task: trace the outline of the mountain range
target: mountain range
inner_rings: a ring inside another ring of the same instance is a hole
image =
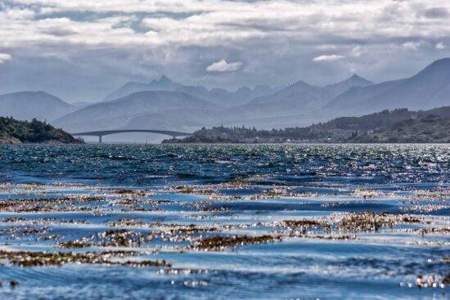
[[[146,129],[174,129],[172,128],[187,130],[201,126],[201,122],[194,122],[197,120],[206,120],[210,116],[218,113],[218,107],[214,104],[186,93],[171,91],[142,91],[111,101],[97,103],[83,108],[68,114],[63,117],[52,122],[56,126],[70,129],[72,131],[80,131],[94,129],[128,128],[132,127]]]
[[[204,126],[227,125],[246,125],[261,128],[279,128],[297,126],[307,126],[314,123],[327,121],[340,116],[357,116],[387,109],[406,108],[416,110],[421,110],[450,105],[450,58],[445,58],[434,62],[413,76],[403,79],[378,83],[373,83],[355,74],[346,80],[326,86],[316,86],[300,81],[281,88],[270,88],[262,85],[252,88],[245,87],[232,91],[217,88],[212,90],[201,86],[190,86],[175,82],[165,76],[147,83],[130,82],[112,92],[99,102],[88,105],[84,103],[74,106],[44,92],[20,92],[0,96],[0,115],[13,117],[24,120],[35,118],[49,121],[54,125],[70,131],[125,128],[169,129],[174,130],[192,131]]]
[[[184,85],[173,81],[164,75],[159,79],[147,83],[137,82],[129,82],[106,96],[102,101],[109,101],[125,97],[137,92],[148,91],[169,91],[186,93],[201,99],[209,101],[219,106],[225,107],[229,107],[243,104],[252,99],[264,95],[269,94],[274,91],[269,86],[260,85],[253,88],[246,87],[242,87],[233,92],[225,89],[218,88],[214,88],[210,90],[202,86],[194,86]]]
[[[329,110],[336,111],[356,113],[364,113],[373,112],[388,108],[390,109],[403,107],[413,109],[427,109],[450,104],[450,57],[436,61],[412,77],[405,79],[390,81],[364,87],[358,87],[352,88],[332,100],[325,108]]]
[[[301,114],[310,113],[319,110],[340,94],[352,88],[365,87],[372,85],[371,82],[355,74],[351,77],[338,83],[321,87],[311,85],[303,81],[299,81],[280,90],[275,93],[256,98],[246,104],[236,107],[231,108],[228,113],[232,117],[234,121],[255,119],[255,115],[259,118],[285,117],[293,114]]]

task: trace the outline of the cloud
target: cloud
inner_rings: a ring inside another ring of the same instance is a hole
[[[12,56],[10,54],[4,53],[0,53],[0,64],[1,64],[12,59]]]
[[[446,45],[444,43],[440,42],[436,44],[435,47],[437,50],[442,50],[446,48]]]
[[[163,73],[178,80],[193,84],[234,88],[240,85],[272,84],[281,85],[301,79],[318,84],[331,82],[354,70],[380,81],[408,75],[435,59],[437,49],[441,56],[450,55],[450,1],[434,0],[410,0],[406,1],[380,0],[328,0],[324,1],[286,0],[119,0],[98,1],[86,0],[0,0],[0,52],[10,53],[14,58],[10,63],[1,65],[1,72],[14,73],[7,85],[3,81],[0,90],[47,87],[57,89],[57,94],[72,96],[75,90],[85,93],[82,98],[96,98],[130,79],[146,81]],[[216,71],[205,71],[205,67],[221,58],[234,59],[208,68],[241,69],[245,61],[245,72],[229,72],[227,76],[214,76]],[[65,70],[74,70],[64,78]],[[97,80],[99,87],[88,84]],[[41,75],[32,79],[35,70]],[[36,70],[26,62],[33,62]],[[56,72],[47,72],[52,66]],[[89,74],[96,74],[95,80]]]
[[[351,51],[351,55],[354,57],[360,57],[364,52],[364,51],[361,46],[356,46],[354,47],[353,47]]]
[[[243,66],[242,62],[231,62],[229,63],[224,59],[221,60],[213,63],[205,69],[209,72],[217,72],[221,73],[226,72],[234,72],[239,70]]]
[[[420,41],[416,41],[418,42],[406,42],[402,44],[402,47],[407,50],[411,50],[414,51],[418,50],[418,49],[423,43]]]
[[[439,19],[443,18],[444,19],[449,17],[449,11],[444,7],[432,7],[434,8],[426,9],[424,12],[424,16],[428,18],[435,19]]]
[[[344,58],[344,56],[340,55],[332,54],[330,55],[321,55],[313,58],[313,61],[316,62],[329,62],[336,61],[340,60]]]
[[[313,43],[317,45],[337,42],[342,43],[359,41],[374,43],[385,43],[395,39],[403,39],[407,36],[425,36],[431,38],[450,36],[450,29],[448,25],[450,4],[442,4],[442,0],[429,0],[425,6],[422,0],[399,1],[385,0],[359,0],[299,1],[277,0],[260,1],[218,0],[211,1],[193,0],[110,0],[99,3],[91,0],[9,0],[10,4],[4,12],[0,11],[0,35],[5,43],[14,44],[45,43],[70,43],[94,45],[124,45],[136,45],[209,46],[237,44],[247,40],[284,38],[307,44]],[[69,18],[73,24],[61,24],[59,30],[42,29],[38,25],[44,20],[50,21],[55,18]],[[105,24],[105,15],[117,18],[132,18],[134,24],[139,24],[140,30],[130,30],[130,22],[119,22],[115,24]]]

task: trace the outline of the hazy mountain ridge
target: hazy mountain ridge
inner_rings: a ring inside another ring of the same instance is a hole
[[[128,96],[107,102],[97,103],[67,115],[55,121],[54,124],[72,130],[80,130],[103,129],[120,128],[125,126],[135,118],[147,114],[165,114],[167,111],[180,110],[180,114],[192,114],[197,111],[199,112],[208,111],[216,111],[217,107],[213,104],[185,93],[165,91],[145,91],[135,93]],[[173,129],[181,126],[175,118],[173,121]]]
[[[428,109],[450,104],[450,58],[446,58],[434,62],[410,78],[377,84],[362,88],[356,89],[352,89],[333,100],[326,106],[326,109],[356,113],[364,113],[376,111],[382,109],[390,109],[403,107],[407,107],[411,109]]]
[[[175,82],[163,75],[160,79],[152,81],[148,83],[136,82],[129,82],[105,97],[104,101],[111,101],[120,98],[122,98],[135,93],[145,91],[164,91],[183,92],[208,101],[221,106],[228,107],[243,104],[255,98],[263,95],[272,93],[273,89],[267,86],[260,85],[253,88],[243,87],[240,88],[235,91],[229,91],[225,89],[219,88],[208,89],[202,86],[193,86],[185,85]]]
[[[22,92],[19,92],[0,95],[0,116],[8,117],[12,117],[19,120],[30,120],[34,118],[41,120],[53,120],[76,110],[76,107],[63,101],[57,97],[42,91],[26,91]]]
[[[310,120],[305,120],[309,116],[317,115],[317,111],[321,109],[332,99],[349,89],[370,86],[371,82],[357,75],[354,75],[349,78],[340,82],[322,87],[311,85],[303,81],[299,81],[270,95],[268,95],[254,99],[247,104],[229,109],[228,114],[232,117],[228,120],[240,124],[244,124],[237,122],[250,118],[254,120],[253,124],[259,127],[268,128],[264,123],[264,119],[278,117],[281,121],[285,122],[287,117],[297,114],[299,118],[303,118],[308,124],[313,120],[317,120],[316,116]],[[276,122],[271,126],[279,127]],[[245,124],[250,125],[248,121]]]
[[[183,86],[182,85],[174,82],[165,76],[163,76],[158,80],[154,80],[148,83],[130,81],[118,89],[107,95],[103,100],[106,101],[112,101],[121,98],[125,97],[138,92],[149,91],[157,91],[161,90],[170,91],[175,91]]]

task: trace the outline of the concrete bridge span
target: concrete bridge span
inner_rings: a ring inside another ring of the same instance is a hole
[[[189,136],[191,135],[191,133],[179,132],[177,131],[163,130],[141,129],[118,129],[114,130],[106,130],[90,131],[71,133],[71,135],[76,136],[95,136],[99,138],[99,143],[102,143],[102,140],[103,136],[122,133],[152,133],[170,136],[171,137],[173,138]]]

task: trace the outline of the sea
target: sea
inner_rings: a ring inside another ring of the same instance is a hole
[[[0,145],[0,299],[450,299],[450,145],[107,145]]]

